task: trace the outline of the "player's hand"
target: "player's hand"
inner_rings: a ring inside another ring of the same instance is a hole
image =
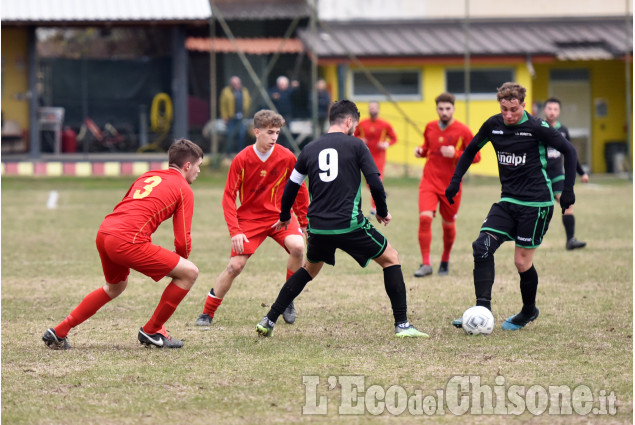
[[[378,142],[377,147],[382,150],[387,150],[389,147],[390,146],[389,142],[383,141],[382,142]]]
[[[244,250],[244,243],[249,243],[249,241],[246,236],[245,234],[237,234],[231,238],[232,250],[238,254],[243,254]]]
[[[455,147],[452,145],[445,145],[440,147],[440,151],[443,157],[449,158],[453,158],[455,155]]]
[[[565,212],[569,207],[575,203],[575,195],[573,191],[573,189],[569,189],[565,188],[561,194],[560,197],[560,205],[562,209],[562,213],[564,214]]]
[[[423,152],[423,148],[420,146],[419,146],[415,148],[414,152],[414,156],[417,158],[422,158]]]
[[[446,189],[445,194],[445,195],[448,201],[451,205],[455,203],[453,199],[456,195],[458,192],[460,188],[460,183],[457,183],[453,181],[452,180]]]
[[[587,183],[589,182],[589,178],[588,173],[587,175],[586,173],[581,176],[581,182],[583,183]]]
[[[277,231],[281,230],[283,227],[286,231],[287,230],[291,220],[289,219],[290,220],[282,221],[278,220],[275,224],[270,227],[274,228]]]
[[[376,218],[379,223],[383,223],[385,227],[386,226],[387,226],[392,219],[392,217],[390,213],[388,213],[386,217],[381,217],[378,215],[376,215]]]

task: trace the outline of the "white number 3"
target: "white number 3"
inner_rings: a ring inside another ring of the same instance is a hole
[[[318,157],[319,167],[322,172],[319,175],[321,180],[325,182],[330,182],[336,179],[338,172],[338,151],[332,148],[321,150]]]

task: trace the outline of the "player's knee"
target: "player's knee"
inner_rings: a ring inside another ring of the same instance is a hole
[[[288,247],[289,255],[294,258],[297,259],[302,259],[304,255],[304,244],[302,243],[300,244],[295,244],[291,245]]]
[[[245,262],[235,261],[233,261],[233,257],[228,264],[226,270],[226,272],[230,275],[235,278],[236,277],[241,273],[244,268],[246,264]]]
[[[381,256],[377,259],[380,265],[385,268],[386,267],[399,264],[398,252],[392,245],[388,244],[387,248]]]
[[[193,285],[196,280],[197,279],[199,274],[199,270],[197,266],[193,263],[190,262],[187,269],[186,274],[186,279]]]
[[[117,297],[122,293],[123,293],[127,286],[127,280],[114,284],[111,284],[107,283],[104,287],[104,289],[108,296],[112,299],[116,298]]]
[[[500,244],[497,238],[485,232],[481,232],[476,240],[472,243],[473,253],[475,261],[482,261],[491,258]]]

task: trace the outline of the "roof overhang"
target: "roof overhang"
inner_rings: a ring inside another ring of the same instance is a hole
[[[300,40],[296,38],[287,39],[281,38],[236,38],[235,43],[227,38],[210,38],[188,37],[186,40],[186,49],[193,51],[224,53],[234,53],[241,51],[246,54],[271,54],[275,53],[290,54],[297,54],[303,52],[304,48]]]
[[[322,22],[316,32],[306,29],[299,30],[299,37],[311,54],[317,55],[321,63],[328,61],[347,60],[351,55],[360,58],[414,58],[463,57],[468,49],[471,57],[551,57],[563,60],[599,60],[623,58],[627,53],[631,56],[633,48],[632,16],[627,19],[623,17],[611,18],[576,18],[504,20],[471,20],[468,27],[463,20],[448,20],[397,22]]]
[[[78,0],[74,1],[66,0],[2,0],[2,6],[0,14],[3,26],[8,25],[65,26],[131,24],[160,23],[158,24],[205,23],[211,18],[211,8],[208,0],[181,0],[177,1],[165,0],[128,0],[88,1]]]

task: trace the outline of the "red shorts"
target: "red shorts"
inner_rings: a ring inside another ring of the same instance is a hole
[[[461,196],[462,192],[461,189],[453,199],[455,201],[451,206],[444,194],[439,194],[434,191],[420,188],[419,197],[419,212],[428,211],[433,211],[433,216],[436,216],[437,206],[439,207],[439,211],[444,221],[451,222],[455,221],[461,201]]]
[[[176,267],[181,257],[177,254],[162,247],[153,244],[149,242],[137,244],[133,244],[122,240],[116,237],[99,231],[96,240],[97,249],[99,253],[106,282],[113,284],[126,280],[132,268],[158,282]]]
[[[249,242],[244,244],[244,252],[241,254],[236,253],[232,248],[231,252],[231,257],[238,255],[251,255],[255,253],[258,248],[268,236],[272,238],[288,252],[284,244],[284,240],[291,235],[296,235],[303,236],[301,229],[295,216],[292,215],[287,229],[282,228],[278,231],[271,227],[276,222],[266,222],[263,225],[263,221],[239,221],[240,226]]]

